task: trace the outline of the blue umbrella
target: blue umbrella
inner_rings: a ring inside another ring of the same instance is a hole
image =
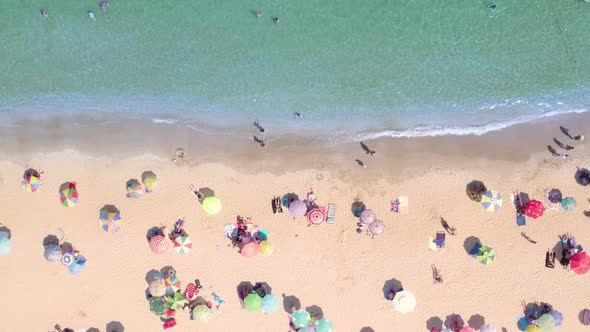
[[[555,322],[555,326],[559,326],[562,324],[563,320],[563,316],[561,312],[554,310],[548,313],[554,318]]]
[[[261,307],[264,312],[267,313],[272,313],[278,310],[280,302],[280,300],[274,295],[270,294],[266,294],[263,298],[261,303]]]
[[[518,329],[521,331],[525,331],[526,329],[530,323],[528,319],[524,316],[523,316],[519,318],[517,322]]]
[[[75,262],[69,266],[69,270],[72,274],[77,275],[79,275],[86,264],[87,261],[86,261],[85,257],[81,256],[79,256]]]
[[[0,255],[3,255],[9,253],[11,250],[11,243],[7,232],[1,231],[0,232]]]
[[[45,250],[44,255],[47,261],[52,262],[59,261],[61,257],[61,249],[58,245],[54,244],[50,244],[45,247]]]

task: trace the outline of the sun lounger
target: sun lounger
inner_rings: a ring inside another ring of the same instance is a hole
[[[334,223],[335,219],[336,209],[336,205],[331,203],[328,204],[327,213],[327,217],[326,222],[332,224]]]
[[[445,243],[446,233],[443,231],[438,231],[436,234],[436,238],[435,242],[437,247],[439,248],[443,248],[445,247]]]

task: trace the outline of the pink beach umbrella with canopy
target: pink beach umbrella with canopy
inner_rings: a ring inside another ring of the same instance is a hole
[[[572,256],[570,262],[570,266],[573,271],[578,274],[586,274],[590,269],[590,256],[587,255],[586,252],[578,252]]]
[[[301,217],[305,216],[307,212],[307,206],[304,201],[298,200],[294,200],[289,204],[288,209],[289,212],[294,218]]]
[[[241,256],[250,257],[257,255],[259,251],[259,245],[254,241],[253,241],[246,244],[241,248],[240,253],[243,255]]]

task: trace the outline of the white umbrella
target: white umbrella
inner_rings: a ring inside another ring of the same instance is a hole
[[[487,325],[482,326],[479,331],[482,332],[497,332],[497,330],[496,328],[489,325],[490,324],[485,324]]]
[[[381,234],[385,231],[385,227],[384,223],[380,220],[375,220],[370,224],[368,228],[372,235],[377,235]]]
[[[374,220],[375,222],[376,217],[375,213],[371,210],[370,209],[366,209],[362,211],[360,217],[360,221],[364,224],[371,224]]]
[[[397,293],[392,302],[393,306],[395,310],[405,314],[406,313],[413,312],[416,306],[416,300],[415,295],[408,291],[404,290]]]

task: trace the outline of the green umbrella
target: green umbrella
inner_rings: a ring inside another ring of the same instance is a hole
[[[163,297],[153,297],[150,301],[150,309],[154,314],[159,315],[163,315],[167,308],[167,304]]]
[[[553,316],[549,314],[544,314],[539,317],[537,321],[537,325],[540,327],[543,332],[548,332],[552,331],[552,330],[555,325],[555,320]]]
[[[485,246],[481,246],[483,247],[480,247],[477,253],[476,257],[478,261],[485,265],[489,265],[494,260],[495,254],[494,250],[491,248]]]
[[[207,322],[211,318],[212,314],[210,309],[205,305],[197,305],[193,310],[193,318],[198,321],[203,322]]]
[[[333,326],[332,322],[324,318],[320,318],[322,319],[317,320],[315,324],[315,328],[316,332],[332,332],[333,330]]]
[[[567,211],[570,212],[575,210],[576,208],[576,200],[572,197],[565,197],[561,202],[562,206],[566,212]]]
[[[257,311],[261,309],[262,299],[257,293],[249,293],[244,299],[244,306],[247,310],[252,311]]]
[[[175,310],[179,310],[183,308],[187,302],[186,298],[184,296],[180,291],[177,291],[172,294],[166,297],[167,304],[170,309]]]
[[[291,316],[291,320],[293,324],[294,324],[296,328],[306,327],[309,323],[311,318],[310,314],[306,311],[302,309],[295,311]]]
[[[210,215],[214,215],[219,213],[222,209],[222,205],[220,200],[216,197],[215,196],[211,196],[204,199],[202,204],[205,212]]]

